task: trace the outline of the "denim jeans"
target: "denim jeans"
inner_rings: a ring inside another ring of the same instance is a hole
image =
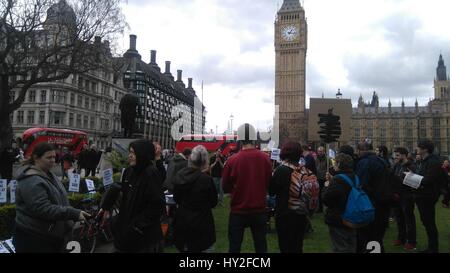
[[[334,253],[357,253],[357,235],[356,230],[344,227],[337,227],[329,226],[329,231],[332,244],[332,248]]]
[[[266,225],[267,215],[266,213],[250,214],[236,214],[230,213],[229,220],[229,227],[228,231],[229,243],[229,253],[241,253],[241,246],[243,239],[245,228],[250,227],[254,243],[255,253],[266,253],[267,249],[266,232],[267,232]]]
[[[218,194],[218,202],[219,204],[223,204],[223,200],[224,194],[221,182],[221,178],[219,177],[213,177],[214,185],[215,183],[216,190]]]

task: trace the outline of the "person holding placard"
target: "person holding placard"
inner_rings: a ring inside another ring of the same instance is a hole
[[[122,183],[114,183],[105,195],[101,212],[110,210],[117,196],[122,193],[118,217],[113,217],[112,226],[112,230],[114,237],[114,246],[117,252],[156,253],[162,251],[161,245],[162,235],[161,224],[160,220],[165,208],[165,197],[162,188],[162,178],[159,172],[153,164],[155,157],[155,147],[151,141],[142,139],[135,141],[130,144],[128,160],[130,165],[123,174]]]
[[[439,184],[440,182],[442,172],[439,157],[433,154],[434,150],[434,145],[430,140],[419,141],[417,152],[421,155],[422,161],[420,165],[417,169],[417,174],[423,176],[423,178],[418,189],[413,191],[416,204],[420,214],[420,218],[426,230],[428,241],[428,247],[420,252],[427,253],[437,253],[439,249],[438,232],[436,222],[435,206],[438,201],[440,194]]]
[[[17,178],[18,184],[16,191],[16,207],[15,230],[13,234],[13,242],[17,253],[33,252],[31,253],[45,252],[50,253],[61,252],[65,249],[66,239],[70,233],[75,220],[85,221],[90,215],[85,212],[70,206],[66,191],[63,185],[55,175],[50,171],[55,165],[56,152],[53,146],[47,143],[40,143],[34,149],[29,160],[28,165],[20,176]]]

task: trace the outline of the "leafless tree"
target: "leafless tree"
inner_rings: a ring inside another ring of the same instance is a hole
[[[126,24],[121,8],[121,0],[0,0],[0,152],[5,146],[10,145],[13,137],[12,125],[10,119],[10,115],[21,106],[30,87],[38,83],[65,79],[72,74],[79,74],[93,71],[105,66],[105,62],[111,62],[111,55],[108,42],[101,42],[101,40],[115,42],[119,35],[123,33]],[[10,95],[13,90],[19,94],[15,98]]]

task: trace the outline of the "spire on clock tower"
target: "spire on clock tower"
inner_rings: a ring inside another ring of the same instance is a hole
[[[280,8],[279,12],[288,12],[301,10],[302,8],[300,3],[299,0],[284,0],[281,9]]]

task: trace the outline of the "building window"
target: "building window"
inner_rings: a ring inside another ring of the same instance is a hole
[[[34,90],[30,90],[28,96],[29,94],[28,98],[28,102],[33,103],[37,102],[36,101],[36,91]]]
[[[92,91],[93,93],[97,93],[97,83],[93,82],[92,83],[91,87],[92,85]]]
[[[87,130],[88,126],[88,116],[84,116],[83,119],[83,128],[86,128]]]
[[[55,125],[64,125],[64,122],[65,112],[64,112],[54,111],[56,112],[52,112],[52,120],[53,120],[52,124]]]
[[[77,103],[78,107],[82,107],[82,103],[83,97],[80,95],[78,95],[78,98]]]
[[[17,124],[23,124],[24,122],[24,111],[18,111],[17,114]]]
[[[45,111],[40,111],[39,114],[39,124],[45,124]]]
[[[90,129],[95,129],[95,117],[92,117],[91,115],[90,120]]]
[[[92,110],[96,110],[96,101],[97,100],[93,99],[91,101],[91,108]]]
[[[41,90],[41,103],[46,103],[47,101],[47,94],[46,90]]]
[[[70,113],[69,116],[69,126],[72,127],[74,126],[74,113]]]
[[[81,114],[77,114],[76,122],[76,126],[77,128],[81,128],[82,126]]]
[[[75,93],[71,93],[70,96],[70,104],[74,106],[75,104]]]
[[[89,109],[90,101],[90,100],[87,96],[85,99],[85,109]]]
[[[30,125],[35,123],[35,111],[28,111],[27,122],[27,124],[31,124]]]

